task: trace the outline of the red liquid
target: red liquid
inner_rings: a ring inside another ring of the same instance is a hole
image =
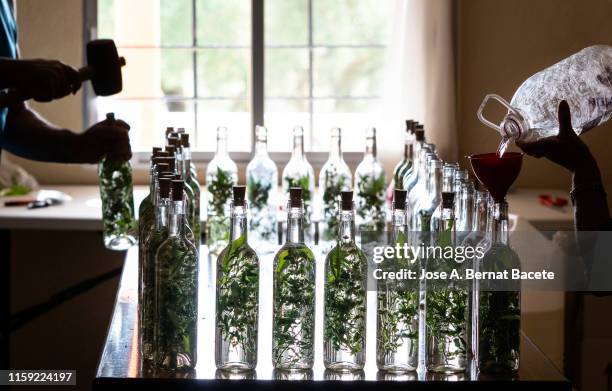
[[[487,189],[498,204],[504,200],[509,188],[514,182],[518,176],[521,170],[523,154],[516,152],[505,152],[501,158],[497,153],[487,153],[468,156],[474,173],[478,179]]]

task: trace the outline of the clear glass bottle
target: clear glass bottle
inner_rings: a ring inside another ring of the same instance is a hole
[[[466,235],[471,231],[473,224],[474,194],[474,187],[469,178],[468,170],[459,170],[455,172],[455,182],[454,186],[455,198],[455,214],[458,238],[458,242],[461,242]]]
[[[126,250],[137,242],[136,238],[138,227],[135,217],[134,206],[132,176],[132,169],[129,161],[114,161],[103,157],[98,166],[100,196],[102,204],[103,238],[105,247],[112,250],[121,251]],[[107,113],[105,122],[114,122],[115,118],[113,113]]]
[[[442,162],[433,154],[428,154],[427,160],[426,181],[425,188],[422,193],[422,195],[417,198],[421,201],[414,207],[413,222],[413,230],[428,233],[432,230],[432,217],[441,200],[441,176]]]
[[[185,237],[185,229],[184,182],[180,180],[171,180],[171,207],[169,215],[169,223],[168,237],[158,248],[155,259],[156,271],[155,284],[156,295],[155,356],[155,366],[164,370],[184,372],[193,369],[196,363],[198,307],[198,253],[193,244]]]
[[[414,187],[418,179],[418,175],[420,171],[422,162],[421,157],[421,151],[425,144],[425,137],[423,125],[415,123],[414,139],[413,148],[413,162],[412,167],[407,170],[404,174],[403,183],[403,189],[407,190],[409,198],[411,189]]]
[[[229,371],[246,371],[254,369],[257,363],[258,310],[259,284],[259,260],[255,252],[249,245],[247,239],[247,204],[245,198],[246,186],[234,186],[231,210],[231,228],[229,245],[222,251],[217,259],[217,266],[215,348],[215,362],[218,369]]]
[[[415,123],[413,120],[406,120],[405,125],[405,133],[404,154],[403,158],[395,167],[393,171],[393,177],[390,185],[391,191],[396,188],[400,189],[404,189],[403,179],[404,181],[404,175],[409,171],[412,166],[413,162],[414,141],[415,141],[414,137]]]
[[[468,337],[470,332],[469,325],[469,299],[467,285],[461,279],[438,280],[427,281],[426,309],[426,333],[427,367],[428,371],[439,373],[456,373],[465,371],[467,367]],[[441,214],[441,220],[434,238],[434,243],[442,249],[456,246],[456,235],[454,209],[454,201],[455,193],[451,191],[442,191]],[[462,264],[446,259],[427,259],[427,270],[433,272],[445,272],[449,275],[455,270],[459,270],[460,275],[463,275]]]
[[[197,174],[194,163],[193,165],[190,146],[189,135],[186,133],[180,133],[181,167],[181,173],[186,185],[190,190],[193,198],[191,202],[189,221],[195,237],[195,247],[199,250],[201,239],[201,192],[200,185],[197,179]]]
[[[478,368],[482,373],[489,374],[510,373],[518,371],[520,358],[520,327],[521,321],[520,286],[510,287],[504,290],[484,289],[480,284],[475,284],[474,291],[474,308],[478,310],[473,328],[478,333],[475,338],[477,355]],[[509,244],[508,217],[508,204],[504,201],[493,203],[492,215],[490,219],[491,232],[490,237],[491,245],[480,262],[480,270],[485,271],[507,270],[515,268],[520,269],[520,260]]]
[[[363,160],[359,164],[355,170],[354,187],[357,191],[356,202],[357,222],[358,230],[367,230],[381,232],[385,226],[385,192],[386,188],[384,167],[377,157],[376,132],[376,128],[368,128],[366,131],[366,147]]]
[[[139,312],[141,344],[141,356],[144,364],[148,365],[154,362],[154,332],[156,320],[155,277],[156,272],[155,259],[156,254],[159,247],[168,237],[168,211],[170,203],[170,192],[171,178],[167,177],[159,177],[156,181],[155,221],[154,228],[147,236],[145,240],[146,250],[141,258],[140,273],[141,290]]]
[[[255,153],[252,159],[246,167],[247,195],[251,214],[250,223],[250,234],[254,237],[255,247],[258,251],[267,252],[272,250],[271,243],[276,243],[277,233],[277,223],[276,212],[277,202],[278,170],[276,165],[269,155],[267,148],[267,129],[262,126],[256,126],[256,138]]]
[[[397,372],[403,372],[416,371],[418,364],[418,320],[419,290],[418,283],[409,283],[390,279],[384,280],[377,280],[377,318],[376,357],[378,369],[382,371]],[[402,246],[407,242],[406,209],[406,190],[395,189],[392,215],[393,231],[388,245],[395,247],[397,245]],[[399,258],[395,259],[388,259],[380,264],[383,269],[387,268],[391,271],[397,271],[403,268],[418,272],[418,265],[410,262],[409,258]]]
[[[206,240],[210,250],[214,253],[223,249],[227,244],[229,239],[228,235],[229,231],[229,215],[228,210],[232,192],[232,187],[237,184],[238,178],[237,164],[229,157],[227,142],[227,128],[220,126],[217,130],[217,149],[215,155],[208,165],[206,172],[207,196],[207,231]]]
[[[341,147],[341,128],[333,128],[331,131],[331,137],[329,158],[323,166],[319,174],[319,191],[321,194],[321,200],[323,224],[323,241],[328,242],[334,241],[337,237],[339,225],[338,214],[338,204],[341,192],[351,189],[352,177],[350,169],[343,159]]]
[[[312,369],[314,362],[315,293],[315,257],[311,250],[305,245],[303,227],[304,213],[302,195],[303,190],[299,187],[289,188],[289,202],[287,208],[287,231],[286,242],[275,256],[273,266],[273,334],[272,359],[274,369],[293,370]]]
[[[452,163],[443,163],[442,170],[442,183],[441,192],[454,192],[454,183],[455,173],[457,169],[456,164]],[[440,231],[443,217],[442,213],[443,211],[442,204],[440,203],[432,216],[430,228],[432,232],[436,232]],[[453,213],[453,217],[456,223],[455,215]]]
[[[431,151],[430,144],[423,144],[420,155],[419,171],[417,174],[417,180],[407,196],[408,225],[412,230],[416,230],[417,221],[415,217],[414,217],[419,203],[423,202],[427,195],[426,191],[427,187],[429,164],[430,160],[436,157],[435,153]]]
[[[304,133],[303,128],[298,126],[293,129],[293,151],[290,160],[284,168],[282,174],[282,181],[283,193],[287,195],[291,187],[299,187],[303,189],[304,215],[304,228],[306,241],[311,242],[313,238],[313,228],[312,221],[313,207],[312,203],[314,198],[315,180],[314,170],[307,159],[304,150]]]
[[[337,233],[337,244],[327,255],[325,264],[324,307],[324,364],[327,369],[342,371],[354,371],[363,369],[365,363],[366,321],[367,260],[364,253],[357,245],[355,241],[355,231],[353,197],[353,191],[341,191],[340,209],[338,213],[340,222]]]

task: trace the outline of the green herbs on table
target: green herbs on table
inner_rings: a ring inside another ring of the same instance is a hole
[[[366,322],[366,283],[367,261],[363,253],[355,244],[349,245],[339,244],[331,250],[327,258],[325,277],[325,291],[324,312],[325,316],[324,329],[324,339],[336,350],[344,350],[353,355],[362,352],[365,348]]]
[[[232,175],[218,167],[216,174],[212,178],[211,182],[207,184],[209,194],[211,195],[211,199],[209,200],[210,206],[210,212],[219,216],[223,216],[225,213],[225,207],[232,194],[232,188],[235,184]]]
[[[256,253],[248,246],[245,234],[231,242],[232,243],[221,253],[217,267],[217,277],[216,326],[221,333],[223,341],[227,341],[233,346],[239,346],[247,352],[255,354],[257,345],[258,297],[259,279],[259,265]]]
[[[312,360],[314,352],[315,293],[315,257],[309,248],[300,246],[285,246],[280,250],[275,261],[274,268],[273,332],[273,350],[272,357],[275,367],[285,367],[306,361]]]
[[[376,178],[371,175],[360,175],[357,181],[357,196],[358,204],[356,210],[358,216],[363,219],[366,225],[371,225],[371,230],[380,230],[384,229],[385,223],[385,178],[384,173],[380,173]]]

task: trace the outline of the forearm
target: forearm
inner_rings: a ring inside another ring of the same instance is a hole
[[[42,161],[64,163],[70,163],[75,162],[73,155],[71,151],[76,142],[78,135],[69,130],[60,128],[50,123],[40,116],[34,110],[27,108],[24,104],[20,104],[9,109],[6,126],[4,131],[3,140],[3,148],[17,155],[28,159]]]
[[[593,158],[576,168],[573,174],[574,204],[575,225],[576,231],[595,231],[602,230],[609,222],[610,217],[606,195],[603,188],[600,171],[594,159]]]

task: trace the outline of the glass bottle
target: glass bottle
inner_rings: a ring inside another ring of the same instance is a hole
[[[428,371],[439,373],[456,373],[465,371],[467,366],[468,338],[470,332],[469,325],[469,303],[467,286],[459,277],[463,275],[462,264],[452,259],[427,259],[427,270],[433,272],[445,272],[450,276],[454,269],[460,274],[456,279],[450,278],[446,280],[427,280],[426,309],[426,333],[427,367]],[[443,249],[456,246],[456,234],[454,210],[454,201],[455,193],[451,191],[442,191],[441,214],[441,219],[434,240],[436,246]]]
[[[282,174],[282,184],[284,195],[288,194],[290,188],[295,187],[299,187],[303,189],[304,214],[304,226],[306,241],[311,242],[313,236],[312,221],[313,206],[312,204],[314,195],[315,181],[314,170],[308,161],[304,152],[304,133],[303,128],[298,126],[293,129],[293,151],[290,160],[284,168]]]
[[[327,255],[325,265],[324,306],[324,364],[327,369],[342,371],[353,371],[362,369],[365,363],[366,321],[367,261],[365,255],[355,242],[355,230],[353,200],[353,191],[342,191],[341,195],[339,215],[339,225],[337,233],[337,244]]]
[[[403,160],[396,165],[393,171],[393,177],[390,185],[392,189],[396,188],[400,189],[404,188],[403,180],[406,173],[412,167],[412,163],[414,146],[414,138],[415,122],[412,120],[406,120],[404,151]]]
[[[267,148],[267,129],[262,126],[256,126],[256,138],[255,153],[252,159],[247,166],[246,170],[247,190],[247,196],[251,213],[250,224],[250,231],[255,240],[255,246],[257,250],[265,252],[271,251],[271,243],[276,243],[277,233],[276,204],[276,199],[278,180],[278,172],[277,167],[273,160],[269,156]]]
[[[229,239],[228,235],[229,231],[229,220],[227,211],[232,193],[232,187],[237,184],[238,179],[237,166],[229,156],[227,144],[227,128],[220,126],[217,130],[217,149],[215,155],[208,165],[206,172],[207,196],[207,233],[206,237],[208,246],[213,253],[219,251],[225,247]]]
[[[455,173],[458,167],[453,163],[444,163],[442,167],[442,186],[441,191],[454,193],[454,183]],[[430,228],[432,232],[437,232],[441,229],[442,219],[443,218],[442,213],[443,211],[442,204],[440,203],[432,216]],[[456,223],[456,219],[454,213],[453,215],[454,223]],[[453,203],[454,206],[454,200]]]
[[[137,242],[136,237],[138,227],[135,220],[132,177],[132,169],[129,161],[114,161],[103,157],[99,164],[98,169],[100,196],[102,204],[103,236],[105,247],[112,250],[121,251],[126,250]],[[113,113],[107,113],[105,122],[114,123],[115,118]]]
[[[185,237],[185,229],[184,182],[180,180],[171,180],[171,204],[170,208],[168,237],[158,248],[155,259],[156,271],[155,283],[156,291],[155,360],[156,367],[170,371],[187,371],[193,369],[196,363],[198,307],[198,253],[192,242]]]
[[[474,195],[474,188],[473,184],[469,179],[469,175],[467,170],[459,170],[455,172],[455,182],[454,187],[456,203],[455,204],[455,213],[458,242],[461,242],[465,236],[467,236],[472,229],[473,223]]]
[[[418,364],[418,316],[419,292],[418,283],[408,283],[390,279],[385,280],[381,279],[377,281],[377,321],[376,354],[377,366],[379,370],[393,372],[403,372],[416,371]],[[392,216],[393,229],[389,245],[402,247],[407,241],[406,210],[406,190],[395,189]],[[419,268],[407,258],[386,259],[380,265],[383,269],[388,268],[390,272],[406,269],[416,272]]]
[[[417,200],[411,210],[413,211],[412,218],[412,230],[419,231],[427,233],[431,232],[431,219],[440,201],[441,179],[441,170],[442,164],[440,160],[436,157],[434,153],[427,153],[426,164],[427,168],[423,172],[423,189],[419,189],[419,194],[415,199]]]
[[[477,333],[475,339],[476,345],[478,368],[480,372],[492,374],[516,372],[519,368],[520,352],[520,328],[521,320],[520,297],[520,286],[507,286],[502,290],[491,287],[485,288],[478,282],[474,287],[474,308],[478,310],[473,328]],[[491,243],[483,258],[478,263],[480,267],[476,270],[489,271],[507,270],[520,267],[520,260],[509,244],[508,219],[508,203],[504,201],[494,203],[492,210],[490,239]]]
[[[323,225],[323,241],[330,242],[337,238],[339,225],[338,216],[338,204],[341,192],[351,189],[352,177],[350,169],[343,159],[341,147],[341,128],[333,128],[331,131],[331,137],[329,158],[322,168],[319,174],[319,191],[321,194],[321,198]]]
[[[234,186],[231,210],[231,228],[229,245],[222,251],[217,259],[217,270],[215,338],[215,361],[217,368],[229,371],[246,371],[254,369],[257,363],[258,307],[259,279],[259,260],[255,252],[249,245],[247,239],[247,204],[245,200],[246,186]]]
[[[192,161],[191,151],[190,147],[189,134],[185,133],[180,133],[181,167],[181,173],[186,185],[190,190],[192,196],[191,209],[189,218],[190,224],[194,234],[196,250],[197,248],[199,250],[201,239],[201,194],[200,185],[197,179],[197,174],[195,170],[195,166]]]
[[[426,196],[427,183],[428,177],[428,165],[430,160],[436,157],[435,153],[431,151],[430,144],[425,143],[421,148],[419,170],[416,177],[416,182],[407,195],[407,202],[408,224],[409,228],[415,231],[416,221],[414,217],[418,204],[423,201]]]
[[[159,177],[156,182],[157,183],[155,208],[155,224],[153,230],[149,232],[146,238],[146,251],[141,259],[140,279],[141,285],[141,298],[139,308],[140,329],[141,341],[141,355],[143,362],[147,365],[153,362],[154,356],[154,332],[156,319],[155,282],[155,276],[156,272],[155,259],[156,254],[159,247],[168,237],[168,211],[170,203],[170,192],[171,178],[167,177]]]
[[[314,361],[315,294],[315,258],[311,250],[305,245],[303,227],[304,213],[302,195],[302,188],[294,187],[289,189],[289,195],[286,242],[275,256],[273,266],[273,335],[272,358],[274,369],[295,370],[312,369]]]
[[[377,158],[376,133],[376,128],[368,128],[366,131],[366,147],[363,160],[360,162],[355,171],[355,188],[357,192],[356,201],[357,225],[359,230],[367,230],[381,232],[385,226],[385,173],[384,168],[381,163]]]
[[[421,159],[421,151],[425,144],[425,138],[423,125],[415,123],[414,140],[413,155],[414,157],[412,166],[404,173],[403,184],[403,189],[407,190],[409,198],[411,189],[414,187],[418,179],[418,175],[420,171],[421,165],[423,163]]]

